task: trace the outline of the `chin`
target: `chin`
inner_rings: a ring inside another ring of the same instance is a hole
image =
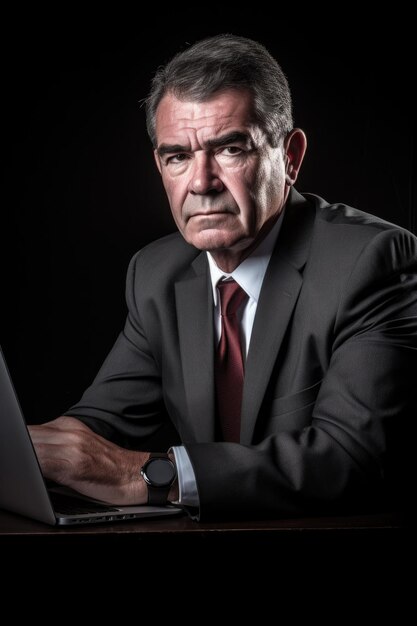
[[[244,238],[235,234],[220,232],[215,229],[206,229],[199,233],[187,238],[186,239],[188,243],[201,250],[212,252],[229,249],[236,247]]]

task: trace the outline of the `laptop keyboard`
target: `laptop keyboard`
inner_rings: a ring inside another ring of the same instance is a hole
[[[60,494],[52,492],[48,492],[55,512],[64,515],[74,515],[91,514],[103,512],[118,512],[121,510],[110,505],[90,502],[88,501],[70,497]]]

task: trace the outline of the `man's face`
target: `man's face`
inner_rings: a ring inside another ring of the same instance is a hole
[[[285,167],[283,147],[271,148],[264,133],[254,120],[252,97],[247,91],[227,90],[217,94],[206,102],[182,101],[168,93],[162,99],[157,109],[156,120],[157,149],[155,155],[176,224],[186,241],[198,248],[216,253],[231,251],[239,253],[253,244],[264,225],[273,223],[283,207],[289,190],[285,183]]]

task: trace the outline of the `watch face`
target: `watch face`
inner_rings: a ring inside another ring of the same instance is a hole
[[[176,475],[175,469],[171,461],[167,459],[151,459],[146,466],[146,470],[144,476],[146,480],[154,486],[158,487],[162,487],[171,485]]]

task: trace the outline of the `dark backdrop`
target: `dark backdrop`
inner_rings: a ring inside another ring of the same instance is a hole
[[[146,95],[154,69],[189,42],[217,32],[232,32],[261,40],[280,62],[292,86],[296,124],[307,132],[309,148],[297,189],[319,194],[331,201],[342,201],[414,230],[412,160],[412,130],[411,65],[406,34],[393,46],[390,28],[347,26],[342,14],[333,28],[319,28],[289,20],[281,22],[273,32],[225,21],[220,28],[179,28],[164,32],[144,24],[133,34],[74,29],[16,30],[8,50],[4,123],[8,149],[6,153],[6,202],[3,210],[2,251],[7,251],[2,264],[2,321],[0,337],[28,422],[51,420],[76,401],[92,379],[123,325],[125,315],[124,284],[127,263],[134,252],[146,243],[175,229],[154,164],[140,101]]]

